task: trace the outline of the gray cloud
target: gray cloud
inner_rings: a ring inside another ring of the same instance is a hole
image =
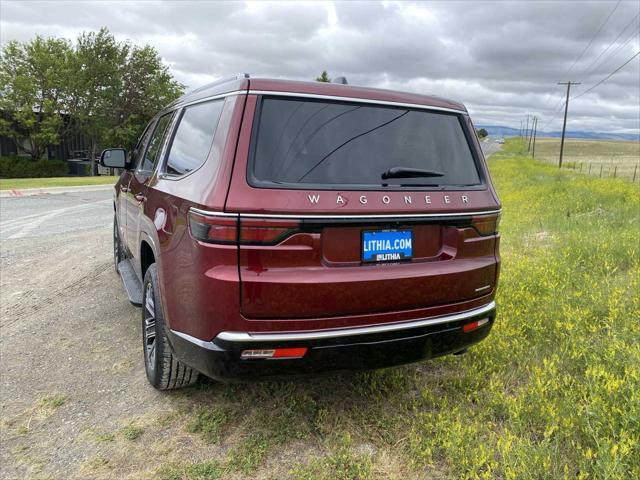
[[[467,105],[476,123],[518,126],[526,113],[539,115],[543,126],[553,117],[555,107],[562,103],[564,89],[555,82],[582,79],[583,85],[575,89],[576,95],[595,84],[639,50],[639,4],[623,0],[586,52],[567,75],[568,70],[614,7],[616,2],[556,2],[546,1],[514,2],[437,2],[429,3],[387,2],[238,3],[224,2],[1,2],[0,7],[0,41],[28,40],[37,34],[75,38],[79,32],[107,26],[116,37],[155,46],[178,80],[193,88],[226,74],[238,72],[310,80],[325,68],[332,75],[345,75],[354,84],[434,94],[461,100]],[[569,129],[638,132],[640,128],[640,57],[636,59],[608,81],[571,103]],[[562,118],[558,113],[548,129],[558,129]],[[622,33],[618,41],[594,63],[597,57]]]

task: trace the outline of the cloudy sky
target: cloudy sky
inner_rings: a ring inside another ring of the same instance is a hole
[[[581,96],[570,102],[569,130],[640,132],[640,55],[605,82],[582,95],[639,51],[640,9],[639,1],[557,2],[553,1],[475,2],[385,2],[379,3],[337,2],[288,3],[160,2],[79,2],[14,2],[3,0],[0,4],[0,41],[29,40],[37,34],[75,38],[79,32],[107,26],[117,38],[154,45],[179,81],[193,88],[229,73],[248,72],[256,76],[314,79],[324,68],[332,75],[344,75],[354,84],[440,95],[464,101],[477,124],[517,126],[527,113],[541,117],[540,126],[552,131],[561,129],[564,88],[555,83],[570,80],[583,82],[572,90],[572,96]]]

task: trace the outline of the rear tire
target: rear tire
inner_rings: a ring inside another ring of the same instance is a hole
[[[176,389],[192,385],[197,381],[198,372],[178,360],[171,351],[166,334],[166,329],[163,310],[158,288],[157,267],[155,263],[149,266],[145,274],[143,285],[142,318],[142,334],[145,369],[147,377],[152,386],[159,390],[167,390]]]

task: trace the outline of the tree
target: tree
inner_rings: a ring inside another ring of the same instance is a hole
[[[72,75],[71,60],[73,50],[68,40],[37,37],[29,43],[22,43],[11,41],[5,45],[0,56],[0,109],[10,113],[10,119],[0,119],[0,133],[13,139],[19,151],[28,154],[35,160],[40,159],[46,151],[47,145],[59,143],[61,130],[64,125],[62,114],[67,111],[69,94],[70,80]]]
[[[121,80],[116,93],[110,113],[111,117],[109,122],[113,127],[104,132],[103,140],[105,145],[116,146],[132,149],[150,119],[160,110],[179,97],[184,90],[184,86],[174,80],[167,66],[163,65],[160,56],[152,46],[134,47],[129,48],[125,62],[121,66]]]
[[[321,82],[330,83],[331,81],[326,70],[323,70],[320,76],[316,78],[316,80],[317,82]]]
[[[98,147],[105,136],[105,132],[113,126],[110,120],[111,106],[116,103],[122,81],[121,69],[126,60],[129,49],[128,44],[119,44],[104,26],[99,32],[83,32],[78,38],[73,61],[76,74],[73,78],[72,85],[72,99],[69,113],[73,117],[74,122],[85,135],[89,142],[89,157],[91,161],[91,173],[95,172],[95,159]]]
[[[88,140],[93,174],[94,160],[99,146],[120,146],[131,149],[145,126],[156,113],[182,94],[184,86],[175,81],[155,49],[150,46],[137,47],[125,42],[117,42],[106,27],[97,32],[83,32],[77,39],[75,46],[66,40],[37,37],[28,43],[10,42],[2,48],[0,60],[0,109],[10,114],[8,119],[0,119],[0,132],[14,139],[20,151],[29,153],[33,159],[42,158],[48,144],[58,144],[62,136],[72,128],[77,128]]]
[[[477,130],[477,134],[479,138],[483,138],[488,136],[488,133],[486,129],[482,128],[478,129],[480,130]]]

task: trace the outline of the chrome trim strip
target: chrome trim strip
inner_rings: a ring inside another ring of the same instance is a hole
[[[216,338],[224,341],[237,342],[292,341],[305,340],[313,340],[335,338],[359,335],[380,333],[404,330],[446,323],[468,319],[488,313],[494,310],[496,306],[495,301],[493,301],[482,307],[455,314],[431,318],[405,322],[370,326],[308,332],[270,333],[226,332],[221,332]]]
[[[486,285],[475,289],[475,292],[480,292],[491,288],[491,285]]]
[[[384,219],[407,218],[432,218],[455,217],[463,217],[494,214],[500,214],[502,210],[477,211],[469,212],[435,213],[421,213],[409,214],[405,213],[397,214],[380,214],[358,215],[349,214],[343,215],[327,215],[323,214],[313,215],[281,214],[234,213],[228,212],[220,212],[204,210],[193,207],[189,210],[201,215],[208,216],[247,217],[248,218],[272,218],[277,219],[281,218],[292,219],[317,219],[321,220],[328,219]]]
[[[239,95],[246,94],[248,90],[235,90],[237,91],[232,91],[216,95],[209,96],[193,100],[186,103],[178,103],[173,107],[177,107],[174,109],[179,109],[201,103],[218,99],[226,98],[226,97]]]
[[[223,212],[211,211],[199,209],[195,207],[190,207],[190,209],[189,210],[195,212],[193,213],[199,214],[205,216],[213,216],[234,217],[238,218],[240,214],[236,213]]]
[[[173,334],[187,341],[207,350],[220,351],[221,349],[216,345],[212,342],[202,340],[179,331],[170,330],[172,334]]]
[[[311,94],[291,92],[277,91],[249,90],[247,94],[280,96],[334,100],[377,105],[395,106],[419,109],[441,111],[468,115],[468,112],[464,110],[417,104],[398,102],[367,99],[351,97],[336,96],[316,94]]]

